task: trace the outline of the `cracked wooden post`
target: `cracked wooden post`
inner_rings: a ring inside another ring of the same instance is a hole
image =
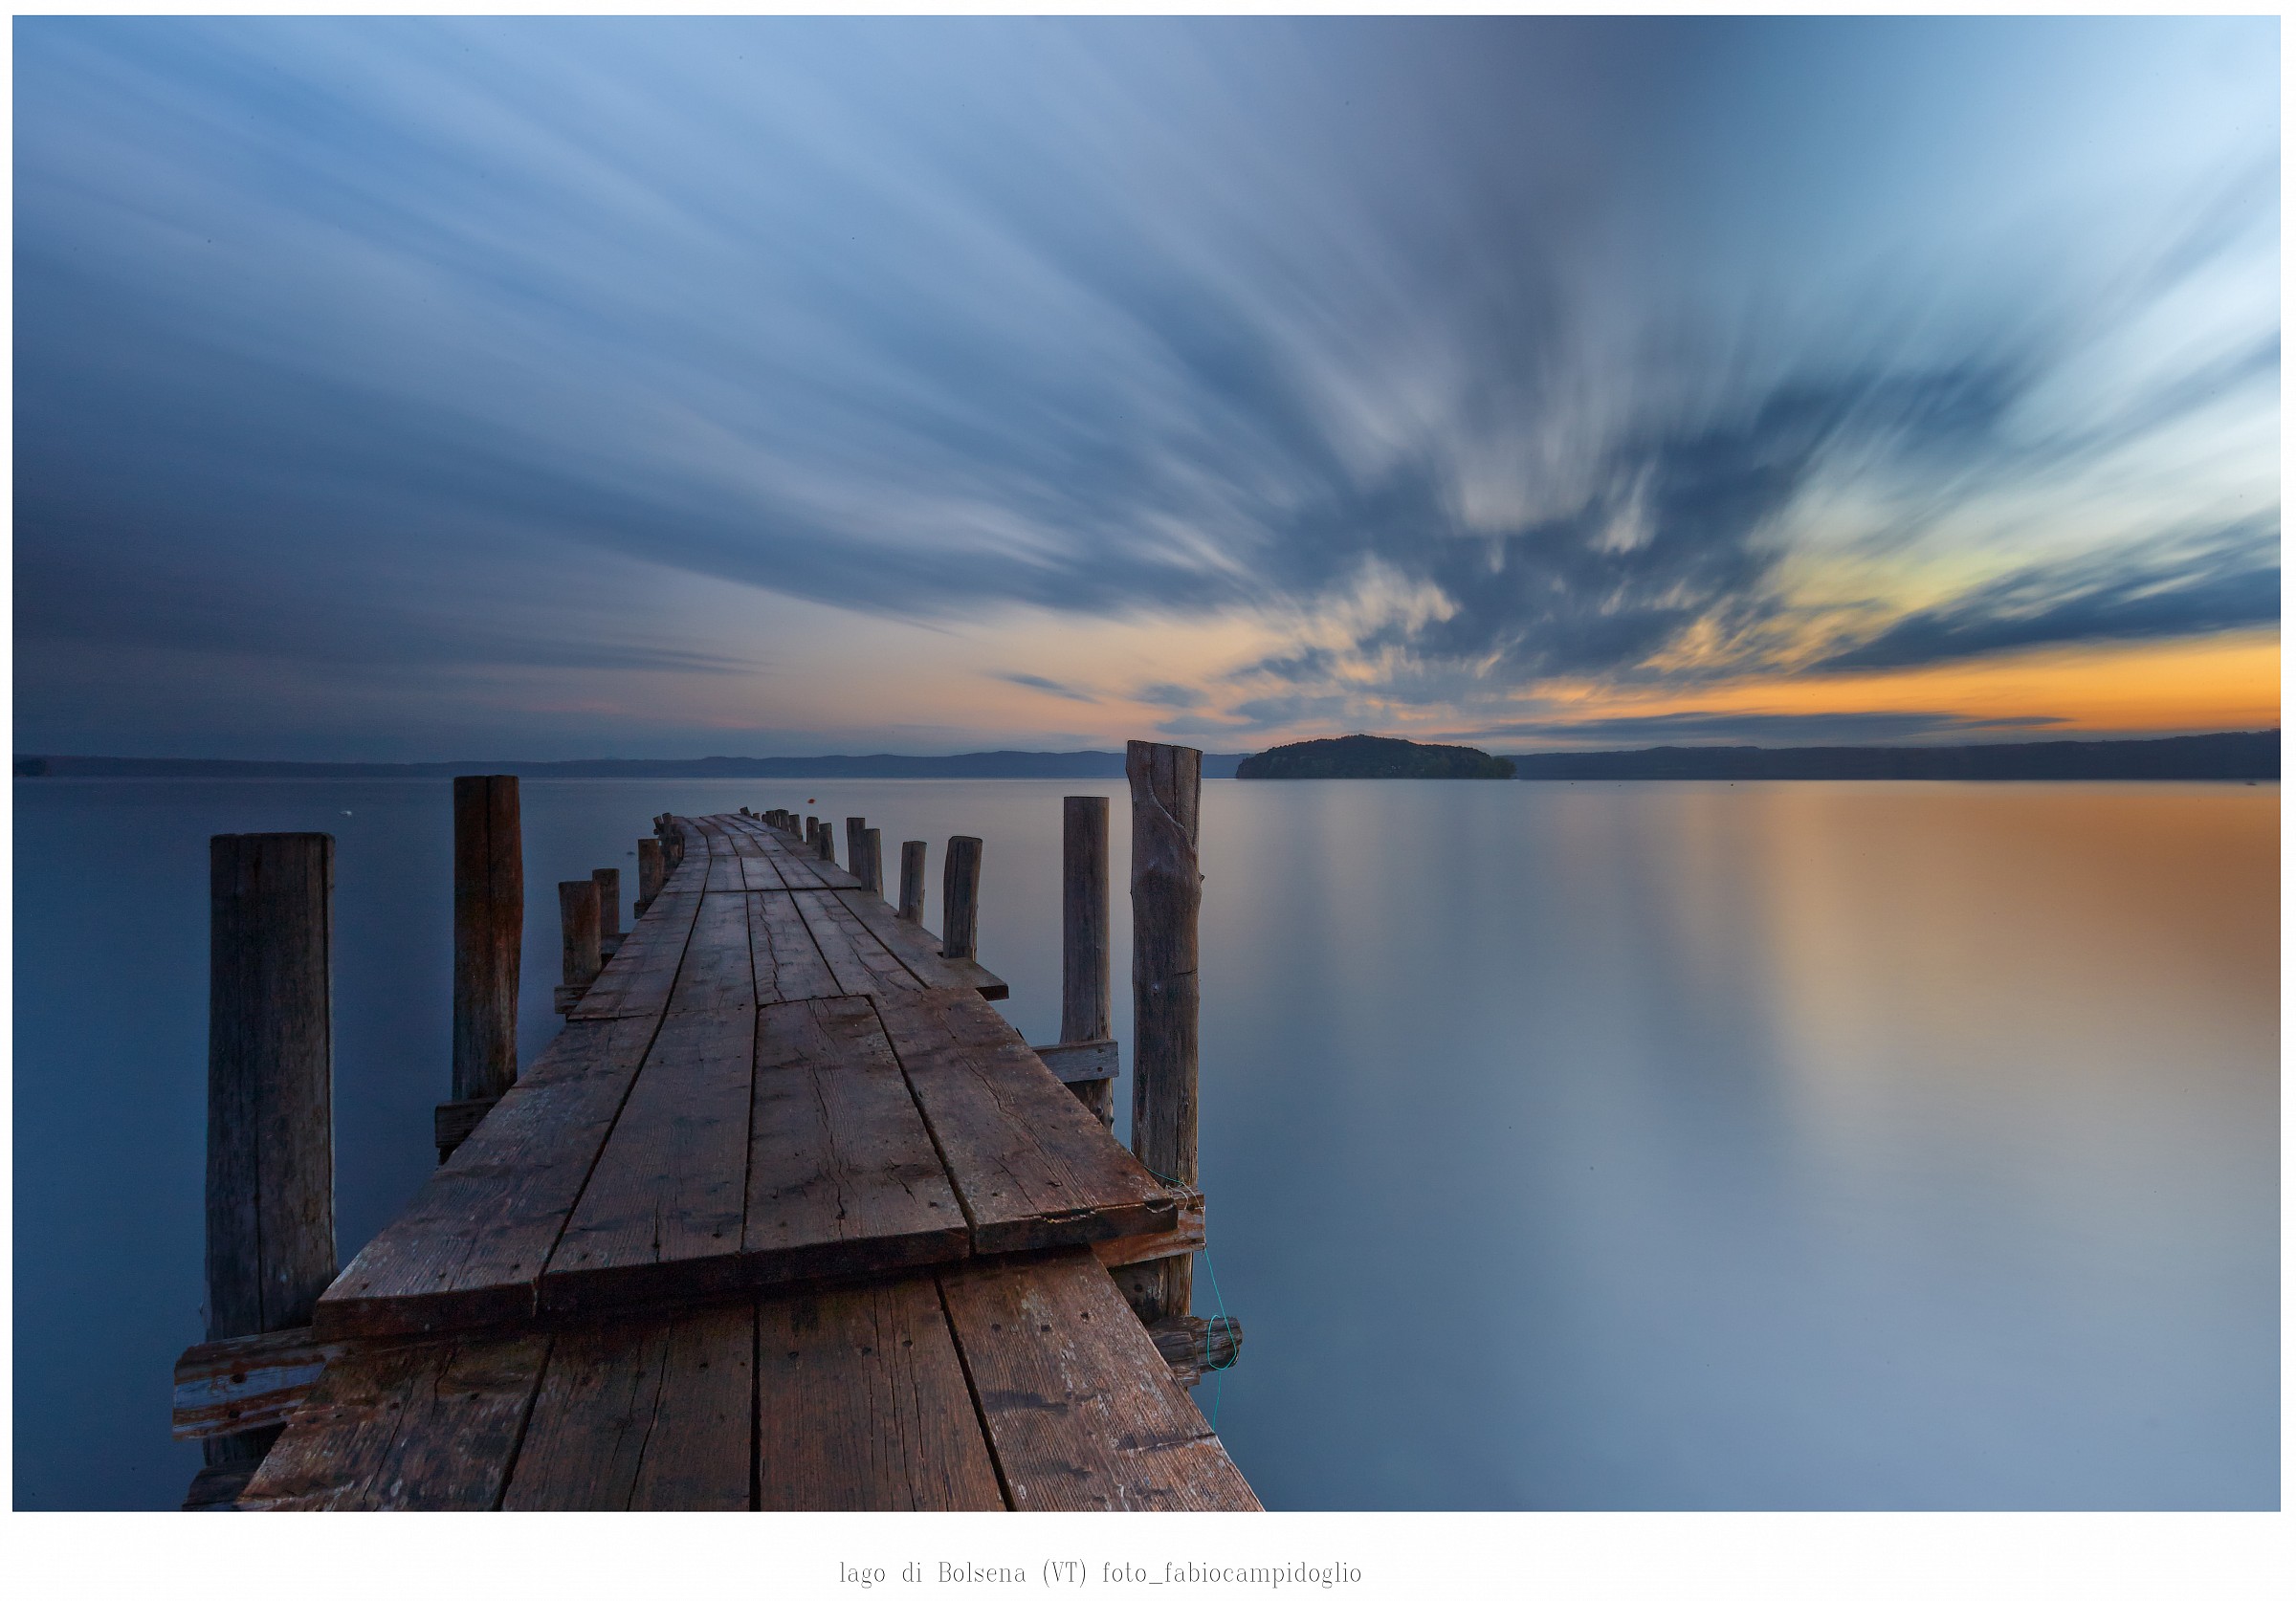
[[[1112,1039],[1111,995],[1108,800],[1100,796],[1071,796],[1063,800],[1062,1002],[1060,1041],[1064,1043],[1104,1041]],[[1071,1083],[1071,1092],[1108,1127],[1114,1127],[1115,1080],[1103,1078]]]
[[[881,833],[867,826],[865,818],[850,817],[846,820],[848,867],[863,888],[882,894],[882,872],[875,858],[873,842],[881,838]]]
[[[661,890],[665,876],[664,856],[659,839],[642,838],[636,843],[639,866],[639,892],[633,907],[633,915],[642,917]]]
[[[1132,855],[1134,1038],[1132,1146],[1144,1166],[1168,1181],[1192,1187],[1198,1183],[1199,914],[1202,882],[1197,864],[1201,790],[1201,752],[1190,748],[1130,740],[1126,763],[1132,801]],[[1181,1256],[1119,1270],[1118,1283],[1145,1323],[1191,1312],[1192,1258]]]
[[[879,828],[872,827],[864,830],[862,839],[863,852],[861,866],[857,871],[864,888],[882,897],[884,888],[882,870],[882,832]]]
[[[602,956],[610,956],[621,942],[620,911],[621,908],[620,876],[618,867],[593,868],[590,878],[597,887],[599,901],[599,935]]]
[[[334,839],[315,832],[211,836],[210,842],[210,982],[206,1193],[207,1338],[211,1341],[307,1326],[317,1298],[336,1275],[331,1106],[331,904]],[[280,1432],[276,1426],[204,1441],[207,1468],[194,1481],[186,1506],[229,1505]]]
[[[558,883],[562,923],[563,981],[554,995],[557,1011],[569,1015],[595,979],[602,965],[599,938],[599,888],[592,878]]]
[[[953,836],[945,848],[942,894],[943,928],[942,954],[948,957],[975,958],[977,954],[978,903],[982,844],[978,837]]]
[[[929,844],[923,841],[908,841],[901,844],[898,917],[922,925],[925,875]]]
[[[519,779],[513,775],[457,777],[453,782],[454,852],[452,1099],[434,1113],[434,1140],[441,1163],[516,1080],[518,1009],[524,907]]]
[[[835,865],[834,829],[826,822],[819,826],[814,838],[817,859]]]

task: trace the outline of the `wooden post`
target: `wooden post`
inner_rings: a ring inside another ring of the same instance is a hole
[[[207,1337],[210,1341],[308,1326],[314,1304],[337,1272],[331,1113],[331,901],[334,840],[324,833],[214,835],[210,841],[210,977],[206,1217]],[[206,1442],[210,1472],[192,1486],[194,1504],[228,1503],[280,1431],[275,1427]]]
[[[556,993],[557,1010],[568,1014],[596,977],[601,966],[598,887],[592,879],[560,882],[558,886],[562,919],[563,980]]]
[[[1133,808],[1131,889],[1133,904],[1134,1062],[1132,1144],[1142,1164],[1165,1179],[1193,1187],[1198,1182],[1198,934],[1201,879],[1197,866],[1202,754],[1192,748],[1129,741],[1126,764]],[[1181,1256],[1126,1270],[1136,1277],[1122,1286],[1145,1322],[1191,1312],[1192,1259]]]
[[[928,846],[925,841],[908,841],[902,843],[898,916],[921,925]]]
[[[943,956],[976,958],[979,887],[982,844],[977,837],[953,836],[944,851],[943,897]]]
[[[636,843],[639,866],[639,893],[633,908],[633,915],[642,916],[661,891],[665,876],[663,852],[658,839],[643,838]]]
[[[454,896],[452,1091],[455,1102],[493,1101],[506,1091],[517,1077],[517,1021],[524,908],[519,779],[514,776],[477,776],[453,779]]]
[[[593,868],[591,877],[598,889],[599,903],[599,932],[602,953],[606,952],[608,941],[618,944],[621,934],[620,919],[621,900],[619,867]]]
[[[1062,1003],[1060,1041],[1064,1043],[1109,1040],[1112,1035],[1111,1004],[1108,800],[1104,797],[1071,797],[1063,801]],[[1101,1079],[1071,1084],[1071,1091],[1108,1126],[1114,1127],[1115,1081]]]
[[[867,887],[866,866],[866,841],[867,826],[865,818],[850,817],[846,819],[847,864],[849,870]]]
[[[863,849],[861,866],[855,869],[864,888],[882,897],[884,888],[881,858],[882,833],[880,829],[872,827],[864,830],[861,843]]]
[[[834,830],[825,823],[819,826],[815,836],[816,854],[819,860],[835,864],[834,844]]]

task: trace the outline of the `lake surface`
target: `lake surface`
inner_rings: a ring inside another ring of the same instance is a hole
[[[1273,1508],[2256,1508],[2279,1504],[2278,790],[2276,785],[1210,782],[1203,797],[1203,1162],[1213,1250],[1197,1284],[1246,1325],[1243,1363],[1198,1393],[1253,1485]],[[201,1335],[208,835],[320,829],[337,835],[337,1127],[340,1251],[346,1261],[430,1171],[430,1108],[447,1097],[452,823],[445,781],[18,780],[15,786],[15,1483],[19,1508],[173,1506],[199,1460],[166,1437],[171,1361]],[[525,781],[528,901],[521,1060],[555,1034],[556,881],[633,859],[652,814],[792,806],[935,843],[960,831],[985,839],[981,955],[1014,986],[1004,1011],[1034,1041],[1057,1036],[1060,796],[1115,796],[1117,1025],[1130,1020],[1122,786],[1086,781]]]

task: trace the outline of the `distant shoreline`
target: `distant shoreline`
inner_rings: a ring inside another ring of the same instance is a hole
[[[2004,780],[2155,779],[2278,781],[2281,735],[2273,730],[2134,740],[2057,741],[1930,747],[1659,747],[1628,751],[1531,753],[1513,756],[1516,781],[1600,779],[1932,779]],[[1122,779],[1123,753],[1093,751],[1059,753],[999,751],[940,757],[866,756],[395,763],[310,762],[21,755],[15,757],[16,778],[415,779],[500,772],[534,778],[776,779]],[[1203,778],[1232,778],[1247,753],[1205,754]]]

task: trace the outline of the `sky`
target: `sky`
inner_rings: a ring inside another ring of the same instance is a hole
[[[1682,743],[1926,743],[2278,726],[2279,38],[2269,19],[697,20],[19,18],[15,22],[15,747],[19,753],[383,760],[1108,748],[1136,736],[1233,752],[1355,731],[1523,750]]]

